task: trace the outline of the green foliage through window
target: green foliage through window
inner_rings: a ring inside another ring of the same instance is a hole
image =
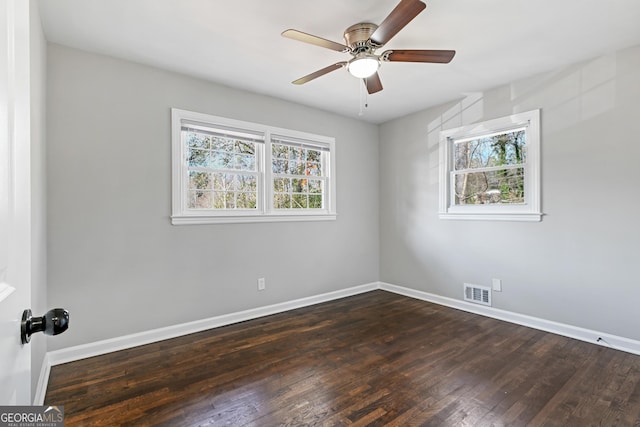
[[[322,151],[285,144],[271,143],[272,159],[273,185],[273,208],[278,209],[323,209],[324,181],[322,163]]]
[[[476,204],[523,204],[525,199],[524,176],[524,168],[526,161],[526,133],[523,128],[491,135],[457,141],[454,141],[454,175],[455,205]]]

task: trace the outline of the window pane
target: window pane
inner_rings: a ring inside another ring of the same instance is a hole
[[[322,176],[321,165],[318,163],[307,162],[306,166],[305,175],[310,176]]]
[[[189,191],[188,196],[188,209],[210,209],[212,206],[212,193],[209,191]]]
[[[283,145],[277,144],[272,144],[272,157],[278,159],[287,159],[288,157],[288,147]]]
[[[292,196],[292,208],[297,209],[304,209],[308,208],[308,202],[307,195],[305,194],[298,194],[294,193]]]
[[[274,159],[272,162],[272,172],[275,173],[288,173],[288,161],[286,160],[282,160]]]
[[[514,132],[508,132],[488,137],[483,137],[468,141],[454,143],[454,148],[455,170],[469,169],[498,166],[524,164],[526,155],[525,130],[519,130]]]
[[[321,209],[322,207],[322,196],[318,194],[313,194],[309,195],[309,208],[316,209]]]
[[[296,160],[301,161],[305,160],[304,149],[297,147],[289,147],[289,159],[293,159]]]
[[[237,140],[234,143],[234,151],[237,153],[245,154],[253,156],[255,156],[255,143],[247,141]]]
[[[240,191],[249,192],[255,192],[257,189],[257,178],[253,175],[238,175],[237,180],[236,189]]]
[[[257,207],[256,198],[256,193],[249,193],[243,192],[237,194],[236,208],[241,209],[254,209]]]
[[[298,161],[294,160],[290,160],[288,166],[288,171],[285,173],[300,175],[304,175],[305,165],[305,163],[303,162]]]
[[[322,193],[322,181],[320,180],[315,179],[311,179],[308,181],[309,191],[311,193]]]
[[[313,150],[309,149],[311,150],[307,150],[307,160],[311,162],[314,162],[319,163],[321,159],[321,151]]]
[[[212,174],[213,178],[213,188],[216,190],[234,190],[234,180],[235,176],[233,174],[215,173]]]
[[[186,142],[187,146],[191,148],[208,149],[210,148],[210,138],[206,135],[201,134],[193,132],[185,132]]]
[[[277,178],[275,179],[274,180],[274,187],[273,185],[274,192],[289,192],[290,190],[290,179],[286,178]]]
[[[208,150],[194,149],[189,149],[187,152],[187,160],[188,166],[193,167],[208,167],[210,163],[210,153]]]
[[[285,194],[278,193],[274,195],[274,208],[279,209],[287,209],[291,207],[290,199],[290,195],[285,193]]]
[[[249,171],[255,171],[256,167],[255,156],[251,155],[241,154],[237,154],[235,157],[235,163],[234,168],[237,169]]]
[[[221,151],[214,151],[210,154],[212,159],[210,167],[214,169],[231,169],[233,166],[233,155],[229,153]]]
[[[455,174],[455,205],[482,204],[509,204],[524,203],[524,168],[514,168],[502,170],[485,172],[467,173],[463,173]]]
[[[308,190],[307,183],[307,179],[292,179],[291,181],[292,187],[292,191],[300,193],[306,193]]]
[[[234,141],[227,138],[215,136],[211,138],[212,147],[211,148],[218,151],[233,152],[234,150]]]
[[[212,184],[211,175],[205,172],[201,172],[189,171],[189,189],[212,189]]]

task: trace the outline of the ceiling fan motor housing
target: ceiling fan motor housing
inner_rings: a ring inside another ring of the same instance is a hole
[[[378,27],[376,24],[370,23],[358,23],[347,28],[344,33],[344,39],[351,50],[351,53],[356,54],[364,52],[370,53],[379,46],[371,46],[369,39],[370,37]]]

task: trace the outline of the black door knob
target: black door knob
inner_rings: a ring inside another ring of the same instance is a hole
[[[24,310],[21,325],[21,340],[23,344],[29,343],[31,334],[38,332],[42,332],[46,335],[57,335],[67,330],[69,323],[69,312],[62,308],[56,308],[49,311],[43,317],[33,317],[30,309]]]

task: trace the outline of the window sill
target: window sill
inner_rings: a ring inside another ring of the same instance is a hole
[[[439,219],[456,220],[473,220],[496,221],[507,221],[530,222],[541,222],[543,214],[541,213],[467,213],[439,213]]]
[[[191,225],[210,224],[233,223],[250,223],[273,222],[289,222],[312,221],[332,221],[337,219],[337,214],[282,214],[280,215],[277,214],[273,215],[245,215],[223,216],[171,216],[171,223],[174,225]]]

